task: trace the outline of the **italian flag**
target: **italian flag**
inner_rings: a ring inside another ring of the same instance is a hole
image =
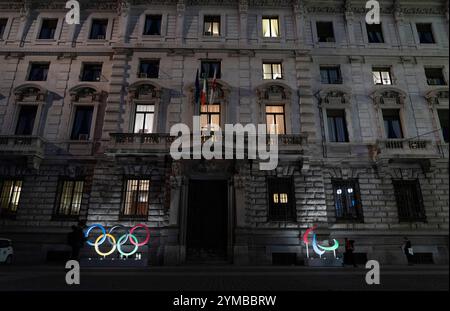
[[[207,80],[205,77],[203,80],[203,89],[202,89],[200,97],[201,105],[205,105],[207,100]]]

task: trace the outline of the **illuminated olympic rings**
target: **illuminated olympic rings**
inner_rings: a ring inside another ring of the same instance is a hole
[[[86,243],[94,248],[98,255],[105,257],[111,255],[117,250],[121,255],[126,257],[134,255],[138,251],[139,247],[146,245],[150,239],[150,230],[146,225],[142,224],[138,224],[133,227],[128,231],[127,227],[121,225],[117,225],[113,226],[107,231],[103,225],[97,224],[93,224],[87,228],[84,234],[86,239],[87,239]],[[146,236],[144,240],[140,242],[134,233],[138,229],[144,229],[146,232]],[[94,242],[88,239],[91,232],[94,228],[98,228],[101,232],[100,235],[96,238]],[[107,252],[102,252],[99,247],[103,244],[107,239],[110,245],[111,245],[111,249]],[[128,240],[135,247],[129,252],[123,251],[123,247]],[[122,229],[126,232],[117,239],[113,236],[114,231],[118,231],[118,229]]]

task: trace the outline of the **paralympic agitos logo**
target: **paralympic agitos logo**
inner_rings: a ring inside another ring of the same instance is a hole
[[[317,239],[315,231],[316,228],[317,230],[317,224],[312,227],[307,229],[304,234],[302,239],[306,246],[307,259],[308,257],[309,259],[309,236],[312,232],[312,246],[315,253],[320,257],[327,251],[333,252],[334,256],[335,258],[336,256],[336,250],[337,250],[339,246],[339,242],[335,239],[333,239],[334,244],[331,246],[324,246],[317,243]]]

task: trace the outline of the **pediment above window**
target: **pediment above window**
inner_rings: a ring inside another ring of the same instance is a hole
[[[381,88],[372,93],[372,97],[374,101],[375,105],[382,105],[389,106],[404,105],[407,96],[405,92],[403,90],[396,88],[391,87],[387,88],[388,87],[384,88]]]
[[[289,100],[291,97],[292,92],[291,91],[289,87],[281,84],[269,83],[271,84],[266,84],[257,88],[256,92],[259,99],[262,100],[274,101],[277,100]]]
[[[449,106],[449,89],[447,88],[438,88],[440,89],[435,89],[428,92],[425,96],[425,97],[430,105],[434,105],[443,106],[441,107]]]
[[[87,86],[78,86],[80,87],[73,88],[70,92],[70,94],[72,102],[101,102],[103,99],[104,93],[95,89],[95,88]]]
[[[134,99],[143,100],[147,100],[160,99],[162,94],[162,88],[158,86],[145,82],[143,83],[138,83],[130,86],[129,89],[129,93],[131,98]]]
[[[38,86],[30,85],[25,85],[19,87],[15,89],[14,93],[15,95],[16,101],[25,102],[29,101],[32,102],[43,102],[46,100],[47,94],[47,90],[44,89]]]
[[[350,103],[350,99],[351,95],[349,90],[342,88],[325,88],[319,92],[319,96],[321,100],[321,104],[332,105],[346,105]]]

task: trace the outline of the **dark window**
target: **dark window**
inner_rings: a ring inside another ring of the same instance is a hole
[[[347,142],[349,141],[347,128],[345,116],[345,110],[341,109],[328,109],[327,112],[327,118],[328,130],[329,138],[330,142]]]
[[[400,117],[398,109],[383,109],[383,115],[385,131],[386,135],[388,139],[399,139],[403,138],[402,128],[401,123]]]
[[[221,17],[219,16],[204,16],[204,35],[207,36],[220,36],[220,27]]]
[[[279,25],[279,21],[278,17],[274,16],[276,17],[263,17],[262,20],[262,26],[263,36],[267,38],[276,38],[280,36]]]
[[[150,184],[150,180],[142,179],[129,179],[125,181],[124,198],[124,208],[122,212],[122,216],[140,217],[144,217],[148,215],[149,200]]]
[[[78,216],[80,211],[83,193],[84,180],[60,180],[58,187],[57,202],[56,204],[55,215],[60,216]]]
[[[201,77],[212,78],[214,78],[214,74],[216,73],[216,78],[220,80],[221,74],[221,62],[219,61],[202,61],[201,64]]]
[[[102,68],[102,64],[85,64],[84,63],[81,77],[81,81],[88,81],[92,82],[99,81],[101,80]]]
[[[339,66],[333,66],[329,67],[320,67],[321,82],[324,84],[342,84],[342,78],[340,68]]]
[[[49,64],[47,63],[31,63],[28,77],[28,81],[46,81],[49,68]]]
[[[274,221],[296,221],[295,200],[293,189],[292,178],[268,178],[269,208],[269,220]]]
[[[138,104],[137,106],[136,104],[135,120],[134,129],[134,133],[152,133],[153,131],[155,107],[153,104]]]
[[[92,22],[91,30],[89,39],[100,40],[104,40],[106,37],[106,32],[108,24],[108,19],[93,19]]]
[[[335,42],[333,24],[332,22],[318,22],[316,23],[318,40],[320,42]]]
[[[0,249],[8,248],[12,246],[12,245],[11,241],[7,240],[0,240]]]
[[[407,222],[410,221],[425,221],[426,217],[424,208],[420,186],[418,180],[407,181],[403,180],[394,180],[393,183],[394,189],[398,210],[399,220]]]
[[[140,62],[139,73],[139,77],[144,78],[158,78],[159,74],[159,67],[160,61],[158,60],[143,60]]]
[[[449,110],[447,109],[438,109],[438,115],[440,123],[442,134],[445,142],[448,143],[449,143]]]
[[[374,67],[372,70],[374,82],[374,84],[379,85],[390,85],[392,84],[392,80],[389,67]]]
[[[4,35],[7,23],[8,20],[5,18],[1,18],[0,21],[0,40],[3,39],[3,35]]]
[[[425,73],[428,85],[445,85],[446,83],[443,75],[443,71],[442,68],[425,68]]]
[[[75,110],[75,115],[74,120],[71,137],[72,140],[89,140],[90,133],[94,107],[90,106],[77,106]]]
[[[366,24],[366,26],[368,38],[369,43],[384,43],[384,39],[382,29],[382,25],[380,24]]]
[[[58,19],[43,19],[41,28],[38,39],[54,39],[55,34],[58,22]]]
[[[18,206],[22,188],[22,180],[4,180],[0,182],[0,187],[1,191],[0,196],[0,217],[6,217],[13,216],[16,214]]]
[[[17,135],[32,135],[38,106],[36,105],[20,105],[20,109],[15,133]]]
[[[363,222],[363,216],[358,182],[354,180],[332,180],[333,189],[335,206],[336,218],[337,220],[352,221]]]
[[[267,80],[268,79],[281,79],[283,78],[282,69],[282,64],[278,62],[279,63],[263,63],[263,79]]]
[[[421,24],[416,24],[416,26],[420,42],[420,43],[425,44],[430,44],[435,43],[435,42],[432,30],[432,25],[429,23],[419,23]]]
[[[147,15],[146,18],[145,22],[143,35],[161,35],[161,28],[162,16],[160,15]]]

